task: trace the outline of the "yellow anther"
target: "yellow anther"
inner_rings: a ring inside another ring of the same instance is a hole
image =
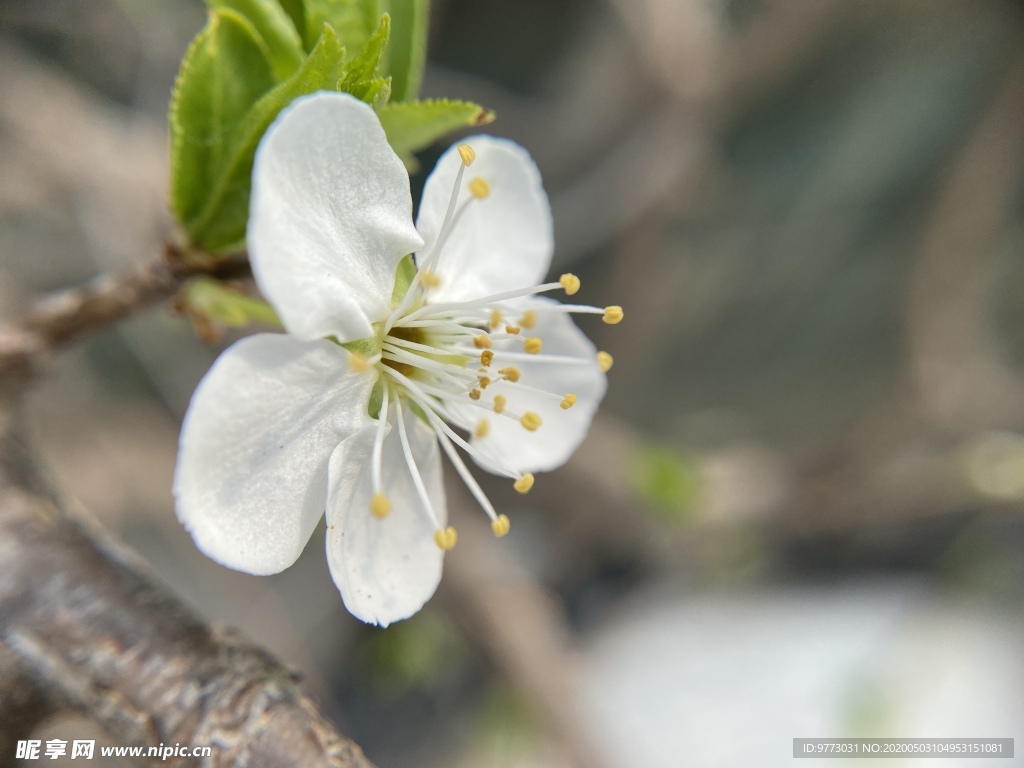
[[[489,377],[485,376],[481,376],[479,379],[480,390],[486,389],[488,385],[489,386],[492,381]]]
[[[513,335],[517,335],[521,332],[521,328],[511,325],[506,325],[505,330],[506,332]]]
[[[491,312],[489,324],[491,328],[496,328],[500,326],[503,320],[503,315],[499,310],[495,309]]]
[[[480,419],[475,428],[474,432],[475,438],[483,438],[489,433],[490,423],[486,418]]]
[[[518,368],[513,367],[509,367],[503,368],[498,370],[498,374],[502,376],[506,380],[514,383],[519,381],[521,374]]]
[[[495,413],[500,414],[503,412],[507,403],[507,400],[505,396],[499,394],[495,395],[493,408]]]
[[[438,288],[441,284],[441,278],[437,273],[427,270],[426,270],[421,273],[421,281],[424,286],[428,288]]]
[[[366,358],[354,352],[349,352],[348,357],[348,363],[350,368],[355,372],[362,372],[369,369],[370,365]]]
[[[515,490],[522,494],[526,494],[534,485],[534,477],[531,473],[527,472],[522,477],[515,481],[514,486]]]
[[[482,394],[480,390],[475,388],[469,392],[470,399],[475,400],[479,400]]]
[[[529,354],[537,354],[541,352],[543,344],[541,339],[537,337],[529,337],[524,340],[523,350]]]
[[[623,320],[623,309],[619,306],[609,306],[604,309],[603,321],[608,324],[617,324]]]
[[[476,154],[472,147],[465,143],[457,145],[457,149],[463,163],[468,167],[473,163],[476,157]]]
[[[480,355],[480,361],[483,366],[487,367],[491,365],[494,356],[494,352],[486,348]]]
[[[449,526],[444,529],[439,529],[435,531],[434,537],[436,545],[442,550],[450,550],[454,548],[457,542],[457,532],[453,527]]]
[[[532,432],[537,430],[542,425],[542,421],[540,417],[536,412],[528,411],[521,417],[520,422],[523,427]]]
[[[597,354],[597,360],[601,371],[606,372],[611,369],[613,362],[613,357],[608,353],[600,350]]]
[[[491,341],[489,336],[485,334],[473,337],[473,342],[475,347],[479,349],[491,349]]]
[[[390,499],[384,493],[375,493],[371,500],[371,512],[376,518],[381,519],[387,517],[391,510],[392,506]]]
[[[566,294],[571,296],[577,293],[581,285],[580,279],[575,275],[571,273],[566,273],[560,276],[559,282],[565,291]]]
[[[575,394],[570,393],[565,395],[563,399],[560,403],[560,407],[564,410],[568,410],[576,403],[577,399]]]
[[[489,183],[481,177],[473,177],[468,183],[468,187],[472,195],[478,199],[483,199],[489,196],[491,191]]]
[[[510,522],[507,516],[503,514],[499,514],[496,520],[492,521],[492,529],[495,536],[499,538],[504,536],[510,531]]]
[[[537,312],[534,310],[527,310],[519,320],[519,324],[522,328],[531,329],[534,327],[537,321]]]

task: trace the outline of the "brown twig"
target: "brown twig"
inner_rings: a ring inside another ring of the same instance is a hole
[[[15,323],[0,329],[0,377],[17,376],[23,380],[34,375],[55,350],[68,343],[105,330],[122,320],[171,297],[190,277],[206,275],[227,279],[249,275],[249,267],[244,254],[223,259],[184,260],[175,247],[167,246],[165,257],[117,274],[101,276],[92,282],[42,299]]]

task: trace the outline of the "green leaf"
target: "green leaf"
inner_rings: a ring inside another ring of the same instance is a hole
[[[391,90],[391,78],[376,78],[369,81],[364,81],[359,84],[343,82],[341,90],[350,94],[373,107],[376,111],[388,102]]]
[[[344,71],[344,52],[333,29],[325,24],[321,37],[313,51],[295,74],[258,100],[238,126],[230,140],[231,153],[210,189],[200,215],[184,222],[195,243],[211,252],[221,252],[240,247],[244,241],[247,220],[253,159],[260,139],[279,112],[296,98],[320,90],[334,90]]]
[[[274,76],[277,81],[284,80],[297,70],[305,57],[301,39],[293,22],[288,14],[276,0],[207,0],[211,8],[217,9],[232,10],[247,19],[252,25],[265,43]]]
[[[494,113],[470,102],[443,100],[426,100],[428,101],[394,102],[380,108],[378,115],[392,147],[399,156],[404,157],[431,144],[444,135],[460,128],[484,125],[493,121]]]
[[[182,299],[185,309],[191,314],[196,314],[227,327],[243,327],[253,321],[282,328],[282,323],[273,308],[265,302],[245,295],[211,278],[197,278],[189,283],[182,295]]]
[[[418,95],[426,59],[429,16],[429,0],[383,0],[384,10],[391,16],[392,26],[390,41],[384,60],[384,71],[392,77],[392,99],[399,101],[414,99]]]
[[[385,14],[380,17],[379,23],[373,34],[366,42],[360,54],[347,62],[345,75],[343,82],[357,84],[369,81],[374,79],[379,68],[384,51],[387,47],[391,28],[391,21],[389,15]]]
[[[171,204],[178,218],[190,233],[194,232],[195,223],[208,203],[209,190],[214,187],[227,164],[231,147],[230,136],[236,131],[254,102],[275,84],[265,46],[252,24],[234,11],[219,9],[211,12],[206,26],[195,39],[185,55],[175,86],[170,106],[171,166],[172,177]]]
[[[305,16],[305,8],[303,0],[279,0],[279,4],[292,20],[294,28],[298,31],[300,38],[304,35],[306,29]]]
[[[304,0],[305,31],[303,36],[307,51],[312,49],[325,22],[330,24],[335,30],[343,45],[350,51],[361,51],[376,28],[381,15],[380,0]]]
[[[368,41],[360,55],[347,63],[345,75],[338,84],[338,89],[352,95],[370,105],[377,110],[389,101],[391,90],[391,77],[376,77],[390,34],[390,17],[386,14],[381,17],[377,30]]]

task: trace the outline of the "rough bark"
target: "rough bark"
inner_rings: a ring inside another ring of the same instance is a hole
[[[99,531],[92,531],[63,513],[36,475],[7,408],[0,434],[0,643],[0,679],[3,683],[0,743],[26,737],[26,730],[60,706],[84,711],[124,745],[211,745],[214,754],[202,765],[262,767],[281,766],[370,768],[359,747],[339,734],[302,689],[295,675],[259,648],[232,633],[209,627],[160,587]],[[192,759],[169,759],[167,765],[200,764]]]

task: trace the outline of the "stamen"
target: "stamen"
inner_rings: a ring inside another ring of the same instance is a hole
[[[396,411],[399,434],[405,459],[418,494],[428,514],[436,527],[440,526],[425,486],[412,454],[405,426],[401,403],[396,403]],[[454,538],[450,546],[454,546]]]
[[[609,306],[604,309],[603,321],[608,324],[617,324],[623,320],[623,309],[619,306]]]
[[[485,376],[480,376],[479,381],[480,389],[485,390],[489,386],[492,381],[489,377]]]
[[[490,423],[486,418],[482,418],[478,422],[474,431],[475,437],[479,439],[486,437],[490,429]]]
[[[491,341],[489,335],[483,334],[485,335],[473,336],[473,342],[474,346],[479,349],[491,349]]]
[[[484,199],[488,197],[491,191],[489,183],[483,177],[473,177],[468,183],[468,187],[472,195],[478,199]]]
[[[418,355],[385,342],[383,360],[392,360],[443,375],[454,376],[461,374],[466,377],[467,382],[473,379],[472,374],[464,368],[430,359],[421,355]]]
[[[477,502],[490,519],[497,520],[498,515],[494,507],[483,493],[479,483],[473,478],[452,442],[451,438],[445,432],[434,429],[443,450],[462,479]],[[433,426],[437,427],[444,427],[448,426],[438,420]],[[474,457],[479,455],[473,451]]]
[[[472,149],[467,145],[459,145],[467,147],[468,153],[463,153],[460,148],[459,153],[463,160],[463,164],[459,167],[444,219],[436,241],[428,254],[426,254],[407,290],[406,295],[386,320],[384,328],[385,332],[390,331],[396,321],[404,315],[412,304],[416,297],[417,291],[425,271],[433,268],[439,251],[446,241],[455,219],[455,211],[461,185],[465,170],[469,163],[465,162],[466,155],[470,156],[470,162],[476,157]]]
[[[421,283],[427,288],[438,288],[441,284],[441,277],[435,272],[428,270],[423,270],[421,277]]]
[[[531,329],[536,325],[537,319],[537,314],[536,310],[527,310],[519,320],[519,324],[522,328]]]
[[[495,413],[500,414],[504,411],[507,403],[507,398],[500,394],[496,395],[495,394],[493,407]]]
[[[499,356],[499,361],[513,361],[528,362],[532,364],[548,364],[552,363],[563,364],[571,364],[592,365],[592,358],[585,358],[561,355],[531,355],[520,353],[498,350],[496,354]]]
[[[476,157],[476,153],[470,145],[464,143],[457,145],[457,150],[464,165],[468,167],[472,165]]]
[[[371,367],[369,361],[361,355],[350,351],[348,355],[348,364],[352,371],[359,373],[367,370]]]
[[[481,397],[481,390],[475,388],[469,392],[470,399],[475,400],[479,400]]]
[[[497,519],[492,522],[492,530],[496,538],[504,537],[510,531],[510,522],[507,516],[503,514],[500,514]]]
[[[580,288],[581,284],[580,279],[575,275],[571,273],[566,273],[560,276],[559,282],[564,289],[566,294],[570,296],[576,294]]]
[[[575,394],[568,393],[561,402],[560,406],[563,410],[567,410],[576,404],[577,399]]]
[[[600,350],[597,354],[597,359],[599,367],[602,372],[606,372],[611,369],[614,361],[612,356],[608,353]]]
[[[498,370],[498,374],[502,376],[503,379],[514,383],[519,381],[521,377],[521,373],[517,367],[507,367]]]
[[[542,421],[540,417],[537,413],[528,410],[522,417],[520,421],[523,427],[532,432],[537,430],[542,425]]]
[[[496,328],[500,326],[502,322],[503,318],[502,314],[499,310],[495,309],[491,311],[489,326],[492,328]]]
[[[576,402],[576,396],[572,394],[561,395],[539,388],[530,386],[519,382],[505,379],[509,384],[513,386],[515,390],[520,390],[534,393],[545,398],[562,402],[566,400],[570,400],[570,406],[562,406],[566,409]]]
[[[528,354],[537,354],[541,352],[543,344],[541,339],[538,337],[529,337],[524,340],[523,350]]]
[[[494,352],[490,350],[484,350],[480,356],[480,361],[483,366],[488,367],[491,365],[494,356]]]
[[[462,438],[438,416],[435,410],[439,410],[451,420],[451,416],[444,407],[442,403],[428,402],[429,397],[425,392],[430,391],[430,387],[412,381],[394,369],[386,368],[385,372],[404,385],[409,398],[422,408],[425,415],[431,424],[443,447],[463,479],[488,513],[490,518],[494,519],[496,515],[472,477],[450,443],[453,441],[476,459],[480,464],[494,473],[516,478],[520,477],[519,473],[505,467],[484,456]],[[451,397],[447,392],[442,396]]]
[[[385,346],[419,351],[435,355],[452,355],[452,349],[418,343],[413,341],[392,336],[387,336],[382,343]]]
[[[550,291],[561,288],[560,283],[554,282],[509,291],[490,295],[467,301],[455,302],[448,302],[426,305],[410,313],[402,319],[401,325],[405,326],[409,322],[427,317],[438,317],[453,311],[479,309],[491,306],[496,303],[508,300]],[[601,309],[593,308],[588,308],[588,310],[600,313]]]
[[[389,406],[389,392],[390,388],[386,380],[382,380],[382,402],[378,417],[378,422],[372,450],[372,469],[371,476],[372,486],[375,494],[380,494],[381,490],[382,460],[382,447],[384,438],[388,425],[387,418]]]
[[[510,325],[506,325],[505,328],[506,333],[513,335],[517,335],[521,332],[521,328],[514,326]]]
[[[532,473],[526,472],[522,477],[515,481],[513,485],[515,490],[521,494],[526,494],[534,486],[534,477]]]
[[[387,517],[391,510],[392,504],[389,498],[385,494],[377,492],[373,495],[371,501],[371,509],[372,513],[376,518],[381,519]]]
[[[456,545],[458,536],[455,527],[448,526],[444,529],[437,529],[434,535],[435,543],[441,550],[445,551],[452,550]]]

